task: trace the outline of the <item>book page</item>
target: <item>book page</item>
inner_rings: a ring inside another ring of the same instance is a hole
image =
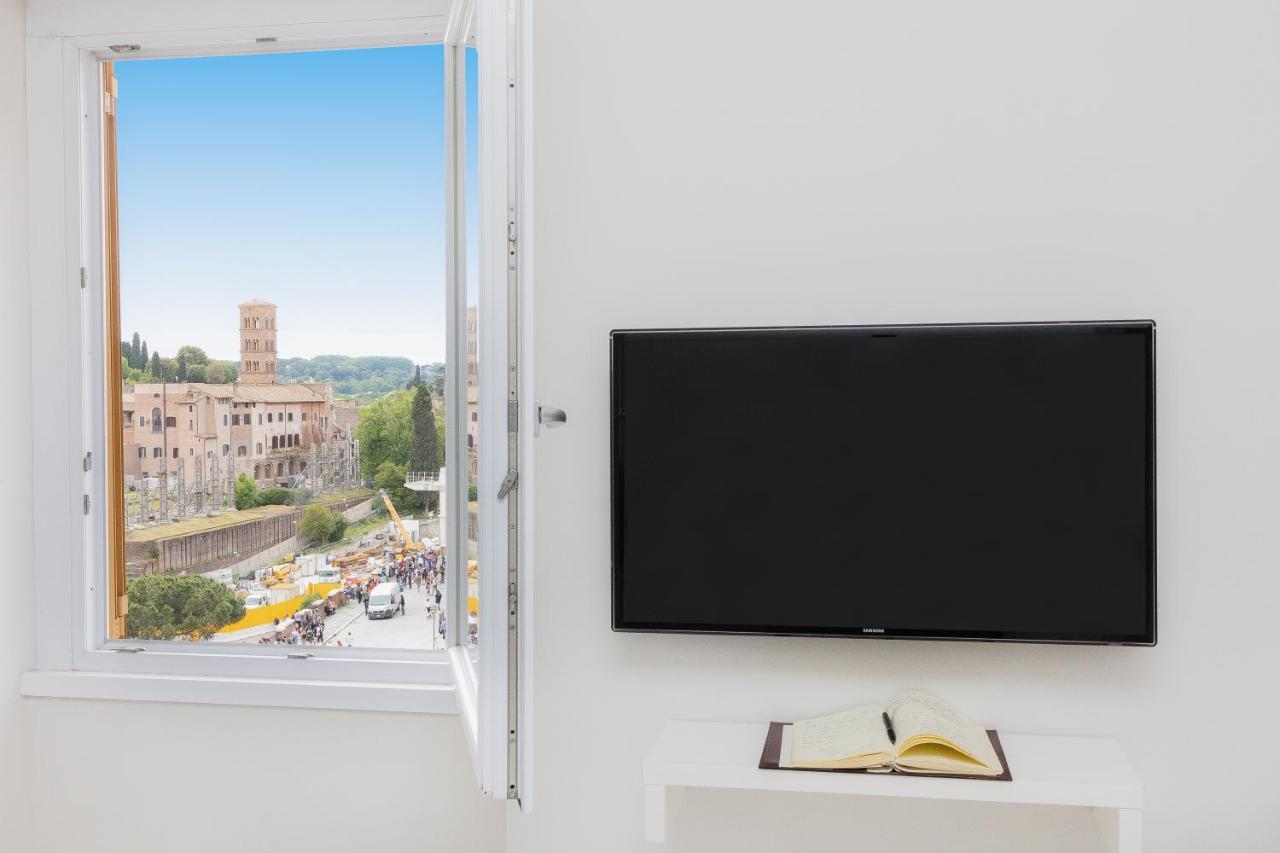
[[[793,766],[826,767],[841,765],[857,766],[859,757],[877,758],[869,763],[879,763],[879,757],[892,756],[893,746],[888,737],[883,720],[884,709],[876,705],[865,705],[826,716],[794,723],[791,729],[791,762]]]
[[[986,767],[1001,771],[1003,767],[984,729],[961,714],[938,697],[923,691],[907,691],[896,696],[889,706],[888,713],[895,729],[897,749],[901,753],[931,742],[943,741]],[[935,749],[921,748],[921,758],[940,759],[944,756]]]

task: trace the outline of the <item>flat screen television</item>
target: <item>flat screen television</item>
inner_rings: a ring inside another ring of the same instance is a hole
[[[1155,323],[1148,321],[956,325],[617,330],[611,333],[612,621],[614,630],[1153,645],[1156,641],[1155,462]]]

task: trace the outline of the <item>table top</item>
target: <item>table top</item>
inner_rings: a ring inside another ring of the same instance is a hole
[[[644,762],[644,784],[958,800],[1139,809],[1143,806],[1143,787],[1117,740],[1106,738],[1029,735],[998,732],[1014,780],[1004,781],[916,777],[906,774],[833,773],[759,769],[758,765],[769,723],[667,721]]]

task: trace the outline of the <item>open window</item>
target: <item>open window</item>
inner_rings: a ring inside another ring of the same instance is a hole
[[[529,503],[526,435],[531,421],[520,223],[529,195],[520,182],[517,10],[500,3],[459,1],[427,17],[273,27],[267,36],[191,27],[148,44],[148,34],[31,39],[32,133],[42,153],[32,158],[32,185],[51,188],[33,207],[33,315],[48,332],[35,345],[37,411],[51,416],[34,452],[66,461],[66,474],[36,484],[47,571],[40,574],[39,668],[23,681],[28,694],[462,713],[482,788],[497,797],[520,797],[528,781],[520,689],[529,677],[519,591],[529,569],[521,528]],[[51,298],[43,284],[56,268],[75,271],[76,298]],[[76,120],[51,122],[45,98],[69,105]]]

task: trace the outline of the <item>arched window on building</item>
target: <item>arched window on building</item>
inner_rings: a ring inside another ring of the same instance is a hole
[[[237,447],[237,457],[243,457],[247,456],[247,448],[243,445]]]
[[[301,461],[299,469],[300,473],[305,473],[307,466],[307,461]]]
[[[254,469],[253,478],[256,480],[261,478],[261,464],[255,464]]]
[[[281,462],[277,464],[277,477],[284,476],[284,464],[285,463]]]
[[[274,450],[278,449],[278,436],[272,436],[271,445],[271,449]]]
[[[263,444],[260,442],[256,444],[256,455],[262,455],[263,451]]]
[[[163,429],[163,423],[160,408],[153,408],[151,417],[152,419],[151,431],[157,433],[161,432]]]
[[[289,474],[291,475],[295,473],[295,464],[294,460],[290,459],[288,463],[288,467],[287,469]]]

